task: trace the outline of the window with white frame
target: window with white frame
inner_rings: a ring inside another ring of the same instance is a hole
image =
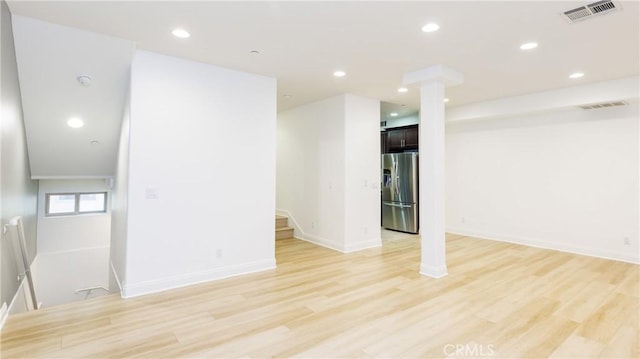
[[[107,192],[87,192],[85,193],[47,193],[45,200],[45,215],[48,216],[69,215],[73,215],[95,213],[106,213],[107,207]]]

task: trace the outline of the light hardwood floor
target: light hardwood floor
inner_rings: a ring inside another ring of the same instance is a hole
[[[358,358],[362,357],[405,358],[445,357],[450,354],[473,357],[638,358],[639,266],[630,264],[448,234],[447,244],[449,276],[438,280],[419,276],[419,239],[409,237],[385,241],[384,247],[350,254],[342,254],[298,240],[291,239],[276,241],[278,269],[127,300],[112,295],[10,317],[2,333],[1,358],[27,357],[32,358],[110,358],[133,357],[161,358],[204,357],[279,357]]]

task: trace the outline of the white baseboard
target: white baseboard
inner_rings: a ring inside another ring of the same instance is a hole
[[[296,220],[295,218],[289,211],[281,209],[276,209],[277,214],[288,217],[290,222],[289,225],[294,228],[294,237],[297,239],[303,240],[317,245],[343,253],[348,253],[370,248],[379,247],[383,244],[380,237],[373,238],[363,241],[346,245],[329,239],[306,233]]]
[[[493,233],[472,230],[454,227],[448,227],[446,230],[448,233],[495,241],[524,245],[538,248],[547,249],[600,258],[625,262],[635,264],[640,264],[640,258],[636,255],[632,255],[613,252],[595,248],[583,247],[568,245],[560,243],[522,237],[518,237]]]
[[[341,244],[324,238],[308,234],[302,233],[302,235],[297,236],[295,238],[309,242],[326,248],[344,253],[343,248]]]
[[[131,298],[144,295],[192,285],[221,279],[268,270],[276,268],[276,263],[275,258],[214,269],[207,271],[192,273],[159,279],[135,283],[123,283],[122,298]]]
[[[115,280],[118,287],[120,293],[122,298],[123,288],[123,287],[119,277],[116,270],[115,269],[112,261],[109,262],[110,266],[111,272]]]
[[[380,247],[382,244],[381,238],[375,238],[364,241],[359,242],[346,245],[320,237],[307,234],[303,234],[303,235],[295,238],[302,240],[324,247],[330,249],[343,253],[349,253],[371,248]]]
[[[438,266],[430,266],[423,264],[421,264],[420,269],[420,274],[426,276],[433,278],[440,278],[444,277],[448,275],[448,273],[446,265]]]
[[[280,215],[288,217],[289,222],[289,226],[294,228],[294,237],[297,239],[303,240],[326,248],[345,253],[341,244],[337,242],[324,238],[306,233],[296,220],[294,216],[288,211],[283,209],[276,209],[276,213]]]
[[[382,246],[382,242],[381,237],[372,238],[367,240],[348,244],[344,246],[344,250],[343,252],[347,253],[354,252],[366,249],[380,247]]]

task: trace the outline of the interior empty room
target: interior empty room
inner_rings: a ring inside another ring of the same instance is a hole
[[[181,1],[1,1],[0,267],[0,358],[37,358],[635,358],[640,357],[640,4],[636,1]]]

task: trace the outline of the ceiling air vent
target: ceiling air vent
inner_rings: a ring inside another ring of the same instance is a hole
[[[605,108],[628,105],[628,103],[624,101],[617,101],[615,102],[609,102],[601,103],[586,105],[578,106],[581,108],[585,110],[590,110],[594,109]]]
[[[583,6],[567,11],[563,13],[564,17],[571,23],[573,23],[586,20],[593,17],[607,14],[621,9],[620,5],[618,5],[610,0],[603,0]]]

